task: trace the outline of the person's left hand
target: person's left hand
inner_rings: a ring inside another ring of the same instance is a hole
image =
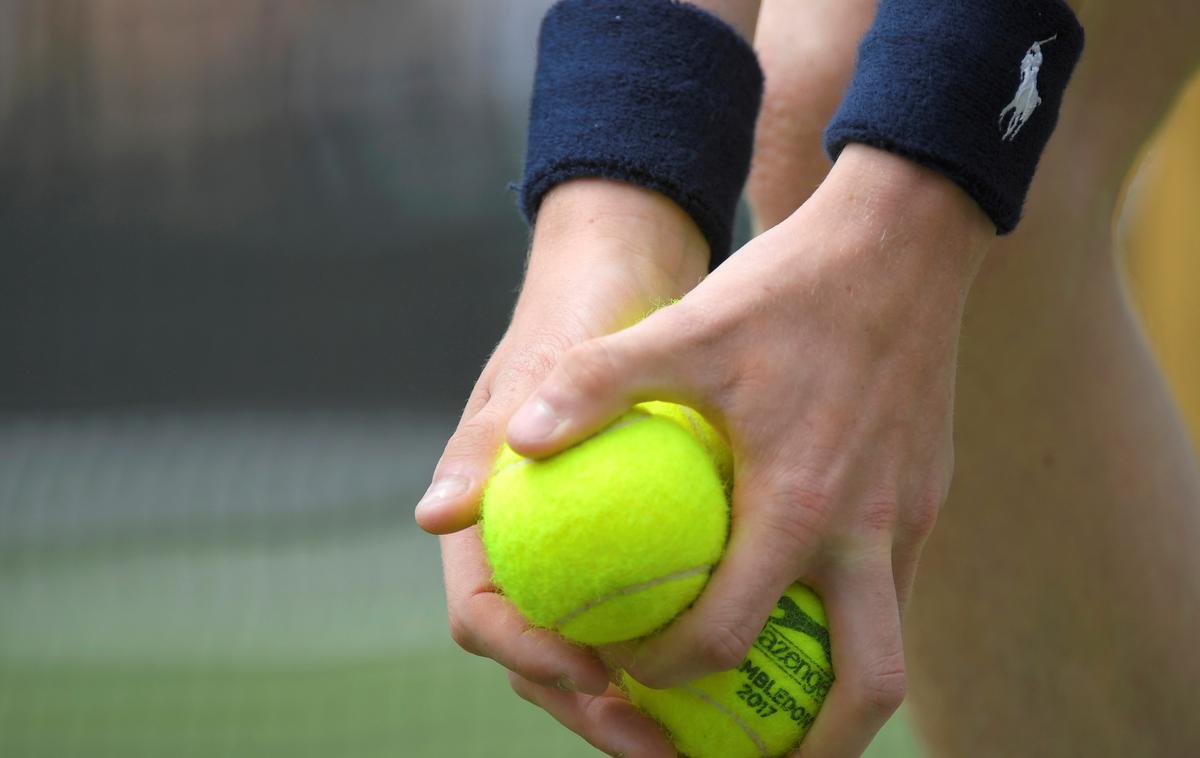
[[[950,181],[903,158],[860,145],[850,145],[812,198],[789,218],[741,249],[683,299],[622,331],[583,342],[569,349],[508,424],[508,441],[520,454],[549,456],[597,431],[636,402],[658,398],[685,403],[703,412],[728,438],[736,460],[732,529],[726,554],[697,603],[656,638],[606,651],[637,679],[653,687],[667,687],[740,664],[780,595],[795,580],[811,585],[823,598],[829,617],[836,681],[801,751],[808,757],[859,755],[904,697],[905,671],[900,622],[921,549],[949,486],[952,466],[952,409],[957,341],[966,294],[995,228],[970,198]],[[528,681],[513,681],[518,690],[582,734],[592,727],[568,696]]]

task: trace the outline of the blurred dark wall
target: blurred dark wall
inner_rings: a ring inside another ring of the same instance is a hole
[[[505,183],[517,177],[537,21],[547,2],[396,0],[0,0],[0,408],[351,406],[399,405],[440,410],[457,408],[504,325],[523,265],[526,232]]]

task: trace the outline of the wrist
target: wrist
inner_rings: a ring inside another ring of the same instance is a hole
[[[844,149],[827,178],[814,196],[818,203],[831,203],[840,210],[840,217],[850,221],[849,233],[863,236],[863,251],[883,248],[880,252],[902,249],[905,256],[889,259],[889,268],[907,263],[968,283],[972,280],[996,235],[995,225],[970,195],[949,178],[904,157],[863,144],[850,144]]]
[[[689,214],[664,195],[632,184],[601,178],[583,178],[565,182],[553,188],[543,199],[534,230],[530,256],[530,269],[563,260],[572,266],[593,264],[621,269],[643,281],[648,290],[669,292],[671,297],[678,297],[702,278],[708,267],[709,249],[704,236]]]
[[[641,2],[626,0],[561,0],[548,11],[541,25],[523,178],[520,187],[520,206],[527,220],[536,225],[545,196],[560,184],[582,177],[606,177],[658,191],[691,215],[706,240],[715,264],[729,255],[737,205],[749,167],[754,129],[763,83],[756,56],[749,42],[722,20],[688,3],[660,0]],[[714,0],[709,5],[728,11],[754,0]],[[739,23],[749,26],[749,14],[735,13]]]

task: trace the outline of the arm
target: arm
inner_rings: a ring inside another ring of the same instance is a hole
[[[658,396],[702,408],[729,435],[736,460],[733,534],[725,557],[698,602],[662,635],[639,646],[611,651],[635,678],[653,686],[669,686],[739,663],[778,596],[788,584],[800,578],[823,595],[830,621],[837,679],[806,743],[807,756],[857,755],[900,703],[906,685],[899,623],[920,552],[948,487],[952,460],[951,415],[957,335],[967,290],[995,230],[963,191],[935,173],[873,148],[849,147],[817,193],[788,219],[746,246],[679,302],[626,329],[568,350],[509,427],[509,442],[526,454],[546,455],[596,430],[631,403]],[[542,437],[539,412],[549,407],[556,432]]]
[[[607,668],[595,655],[544,631],[530,629],[513,607],[494,590],[474,524],[482,491],[510,417],[570,347],[627,327],[653,308],[682,296],[705,275],[710,250],[695,221],[661,194],[625,183],[603,179],[578,179],[561,184],[547,193],[538,212],[525,279],[510,326],[485,367],[436,468],[429,490],[417,508],[416,519],[425,530],[440,534],[450,628],[453,638],[467,651],[494,659],[509,670],[513,688],[608,754],[673,757],[673,749],[655,725],[635,711],[609,682]],[[758,7],[757,0],[704,0],[696,3],[746,34],[753,29]]]
[[[509,670],[514,690],[542,706],[601,750],[611,754],[672,756],[672,749],[654,724],[639,715],[609,684],[607,668],[591,651],[569,644],[551,632],[531,628],[510,603],[495,591],[474,522],[482,492],[511,414],[570,347],[623,328],[660,303],[679,297],[705,273],[708,246],[690,218],[665,198],[652,192],[606,180],[580,179],[560,185],[546,196],[534,234],[525,279],[509,328],[486,365],[437,466],[430,489],[417,508],[416,519],[428,531],[440,534],[450,631],[455,641],[468,652],[493,659]]]
[[[505,418],[511,445],[529,455],[549,455],[605,424],[632,402],[653,397],[681,400],[705,410],[729,435],[738,464],[733,533],[726,558],[697,605],[662,636],[641,646],[613,651],[639,680],[662,687],[738,663],[783,587],[800,578],[824,595],[830,615],[838,679],[806,745],[807,756],[840,755],[860,752],[903,696],[905,682],[899,620],[918,558],[948,485],[951,465],[950,420],[957,335],[967,290],[995,228],[960,187],[934,172],[875,148],[849,145],[822,186],[800,209],[734,256],[680,302],[627,329],[563,342],[568,348],[533,371],[489,383],[504,390],[475,441],[452,441],[439,472],[471,460],[473,488],[425,509],[421,524],[440,532],[468,524]],[[516,690],[604,749],[653,754],[666,748],[611,690],[603,695],[555,691],[562,670],[585,693],[600,692],[599,663],[551,640],[515,645],[520,619],[489,623],[513,613],[489,592],[474,535],[446,537],[447,587],[456,638],[510,667]],[[543,296],[523,294],[514,323]]]
[[[851,142],[811,199],[803,186],[786,196],[773,190],[806,173],[810,188],[823,171],[818,138],[830,112],[809,119],[806,107],[834,107],[852,69],[853,34],[867,19],[860,6],[817,9],[852,29],[829,34],[827,48],[802,60],[820,60],[819,73],[783,75],[764,54],[768,81],[753,190],[760,217],[772,228],[726,262],[681,302],[622,332],[571,349],[509,426],[509,442],[527,455],[547,455],[593,432],[634,401],[662,396],[699,407],[725,429],[735,453],[734,529],[726,556],[698,603],[659,638],[612,652],[634,677],[653,686],[667,686],[738,664],[781,590],[797,578],[819,590],[829,611],[837,680],[805,746],[805,756],[855,755],[861,752],[904,696],[906,675],[900,625],[921,550],[948,489],[952,466],[951,422],[957,341],[967,292],[999,222],[1009,223],[1020,198],[1011,193],[990,204],[996,222],[958,182],[898,155]],[[994,120],[1017,86],[991,81],[1000,102],[983,104],[985,136],[1000,141]],[[1016,42],[1014,69],[1035,39]],[[771,52],[794,61],[796,47],[782,44]],[[764,138],[777,141],[764,156]],[[792,102],[771,100],[786,91]],[[783,26],[796,35],[803,24]]]

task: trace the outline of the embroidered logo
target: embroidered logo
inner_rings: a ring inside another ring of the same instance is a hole
[[[1045,40],[1034,42],[1025,54],[1020,65],[1020,82],[1014,98],[1002,111],[999,118],[999,127],[1002,132],[1002,141],[1012,141],[1042,101],[1037,90],[1037,79],[1043,60],[1042,47],[1057,38],[1057,34]]]

